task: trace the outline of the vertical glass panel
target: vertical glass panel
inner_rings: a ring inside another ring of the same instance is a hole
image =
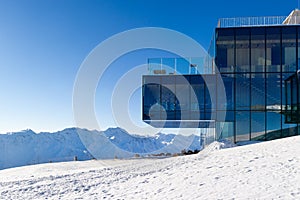
[[[217,121],[223,121],[230,122],[234,122],[234,111],[217,111]]]
[[[205,81],[205,86],[206,84],[205,91],[205,112],[211,113],[209,112],[215,112],[216,108],[216,100],[217,96],[216,91],[216,80],[215,76],[211,75],[206,75],[208,76],[203,76],[203,78]]]
[[[190,65],[189,61],[184,58],[176,58],[176,73],[179,74],[189,74],[190,66]]]
[[[282,91],[283,97],[283,101],[282,103],[283,105],[284,121],[282,122],[287,123],[296,123],[299,121],[298,112],[298,95],[297,91],[298,87],[297,82],[297,78],[296,74],[288,73],[283,73],[282,76],[283,80],[285,80],[283,86]]]
[[[175,58],[162,58],[162,69],[164,69],[166,74],[167,74],[171,75],[175,73]]]
[[[191,119],[190,118],[190,91],[189,76],[175,76],[176,85],[175,89],[176,93],[176,97],[178,101],[179,105],[180,106],[176,106],[176,119],[187,120]],[[181,117],[180,115],[181,112]]]
[[[285,72],[296,72],[296,61],[297,63],[296,56],[296,27],[283,27],[282,30],[282,71]]]
[[[251,75],[251,110],[257,110],[264,111],[265,109],[265,96],[266,98],[265,91],[265,77],[264,73],[256,73]]]
[[[190,58],[190,63],[191,73],[189,74],[203,74],[204,72],[204,58],[199,58],[199,57],[197,58]]]
[[[300,69],[300,27],[298,27],[298,52],[297,59],[298,69]]]
[[[283,117],[282,124],[282,137],[294,136],[297,135],[298,131],[297,126],[297,124],[290,124],[286,123],[286,119],[284,119],[288,116],[285,115],[281,116]]]
[[[164,74],[167,73],[163,70],[162,69],[162,63],[161,58],[149,58],[148,61],[148,68],[149,74],[153,75],[154,74]]]
[[[234,142],[234,122],[217,122],[216,124],[216,128],[217,138],[223,139],[224,138],[233,142]]]
[[[265,139],[265,131],[266,127],[265,122],[265,117],[266,113],[264,112],[251,112],[251,140],[255,140],[264,141]]]
[[[265,52],[265,28],[259,27],[257,28],[252,28],[251,31],[251,68],[252,72],[264,72],[265,70],[266,57]]]
[[[281,49],[280,45],[281,41],[280,40],[281,36],[280,29],[279,27],[273,28],[274,27],[269,27],[267,28],[266,29],[266,71],[269,72],[280,72],[281,70]]]
[[[281,109],[281,84],[282,86],[281,79],[281,74],[279,73],[266,73],[266,108],[267,110],[280,111]]]
[[[292,104],[291,100],[292,102],[292,89],[291,85],[292,87],[291,82],[292,82],[291,77],[288,81],[287,79],[285,83],[286,89],[285,88],[286,92],[286,102],[285,106],[286,104],[285,110],[287,111],[291,111]]]
[[[143,120],[148,120],[152,119],[153,120],[159,120],[160,118],[160,77],[154,76],[144,76],[143,79],[144,79],[143,92]],[[151,112],[150,114],[150,110],[151,108]]]
[[[250,112],[248,111],[237,111],[236,114],[236,142],[245,141],[251,140],[250,139]]]
[[[219,72],[223,73],[228,72],[234,72],[234,64],[235,66],[234,59],[235,55],[234,54],[234,44],[235,46],[234,39],[234,29],[217,29],[216,32],[216,60],[215,58],[217,69],[218,67]]]
[[[217,98],[217,109],[220,110],[234,110],[234,78],[230,76],[226,75],[228,74],[223,74],[222,77],[223,85],[224,83],[226,97],[218,95]],[[221,94],[218,91],[223,89],[224,88],[220,87],[220,84],[218,84],[217,93],[217,94]]]
[[[167,120],[174,120],[175,118],[175,107],[180,107],[179,104],[178,100],[176,99],[175,92],[175,76],[161,76],[161,104],[164,110],[162,110],[162,112],[166,112],[167,116]]]
[[[201,114],[204,115],[204,103],[205,98],[204,91],[204,81],[201,75],[196,75],[198,76],[190,76],[190,82],[191,86],[193,89],[193,91],[191,91],[191,119],[195,120],[202,119],[204,119],[204,116],[201,118],[200,117]]]
[[[298,100],[297,87],[298,89],[297,82],[297,77],[295,73],[282,73],[282,78],[283,82],[282,86],[282,108],[285,114],[284,122],[288,122],[287,121],[296,123],[298,120],[297,112],[298,108]]]
[[[235,99],[236,105],[236,110],[250,110],[250,81],[249,74],[236,74],[236,101]]]
[[[292,97],[291,100],[291,105],[292,105],[291,107],[292,111],[296,111],[297,109],[298,100],[297,97],[298,99],[297,92],[297,81],[296,78],[292,79],[291,86],[292,90],[293,89],[291,97]]]
[[[297,122],[300,122],[300,101],[299,103],[300,99],[300,82],[299,84],[300,77],[300,73],[297,73],[295,76],[295,77],[297,81],[297,86],[296,88],[292,88],[291,92],[294,93],[298,92],[297,93],[298,97],[297,108],[296,116],[298,120]],[[300,127],[299,128],[300,130]]]
[[[271,140],[276,139],[281,137],[281,114],[279,112],[271,111],[273,112],[270,111],[266,113],[266,118],[267,122],[266,127],[266,140]]]
[[[250,37],[250,29],[246,28],[242,28],[240,29],[236,29],[236,72],[250,72],[250,65],[249,61],[250,51],[250,41],[249,43]]]

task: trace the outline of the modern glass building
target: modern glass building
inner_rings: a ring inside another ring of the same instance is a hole
[[[206,60],[198,58],[175,58],[149,59],[149,75],[143,76],[143,120],[155,127],[194,127],[213,127],[216,131],[216,139],[225,138],[230,139],[235,142],[254,140],[270,140],[300,134],[299,106],[300,97],[299,86],[300,34],[300,10],[295,10],[287,17],[267,17],[245,18],[221,19],[215,30],[213,46],[213,53],[214,65],[204,67]],[[226,95],[219,95],[224,91]]]

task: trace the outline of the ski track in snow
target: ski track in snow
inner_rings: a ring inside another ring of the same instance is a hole
[[[52,163],[0,170],[0,191],[1,199],[300,199],[300,136],[284,139],[232,148],[216,151],[219,147],[217,143],[212,144],[202,152],[196,155],[158,159],[143,159],[69,162],[61,163]]]

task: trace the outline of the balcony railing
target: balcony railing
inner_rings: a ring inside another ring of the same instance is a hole
[[[291,25],[300,24],[300,16],[269,16],[267,17],[248,17],[228,18],[223,18],[219,19],[217,27],[221,28],[234,27],[238,27],[257,26],[267,26],[286,25]]]
[[[180,58],[149,58],[148,61],[148,75],[171,75],[180,74],[184,75],[191,74],[210,74],[214,73],[213,63],[209,57],[203,58],[198,57],[184,58],[178,57]]]

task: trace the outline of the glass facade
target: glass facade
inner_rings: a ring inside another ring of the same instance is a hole
[[[185,61],[180,64],[180,59],[174,64],[165,64],[189,74],[180,76],[170,72],[166,75],[148,75],[143,77],[143,120],[147,122],[152,120],[183,121],[197,121],[199,128],[202,120],[213,120],[219,138],[228,138],[236,142],[252,140],[270,140],[299,134],[298,128],[300,104],[299,80],[298,72],[300,60],[300,27],[296,25],[281,26],[249,27],[221,28],[216,28],[215,37],[215,62],[218,74],[207,75],[191,73],[191,65]],[[218,84],[218,77],[221,77],[225,90],[226,96],[218,95],[221,89]],[[151,66],[160,68],[162,61],[157,65],[153,59]],[[171,127],[175,127],[179,124],[167,124]]]

